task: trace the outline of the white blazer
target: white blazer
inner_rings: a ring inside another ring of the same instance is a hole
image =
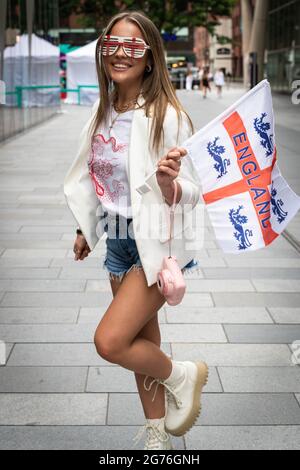
[[[164,131],[164,145],[157,156],[148,150],[152,117],[147,118],[144,109],[135,109],[133,115],[127,164],[127,171],[130,187],[133,231],[138,251],[147,281],[148,287],[157,282],[157,274],[161,267],[163,257],[169,255],[170,206],[166,203],[154,173],[157,160],[166,155],[170,148],[181,145],[191,134],[185,113],[182,112],[182,125],[180,129],[178,141],[176,140],[178,125],[176,110],[168,104],[163,127]],[[94,249],[99,239],[106,238],[103,221],[99,221],[100,216],[104,213],[103,207],[95,192],[89,173],[87,161],[90,148],[90,142],[87,135],[88,129],[99,104],[98,99],[92,108],[92,115],[84,127],[79,138],[80,143],[77,155],[66,175],[64,181],[64,192],[67,203],[91,250]],[[199,178],[192,164],[183,157],[181,163],[179,175],[176,179],[180,184],[182,189],[182,196],[175,210],[173,235],[172,240],[172,255],[175,255],[181,269],[196,256],[198,250],[202,249],[202,239],[199,233],[199,221],[200,213],[196,213],[197,209],[202,206],[199,202],[201,195]],[[144,99],[141,93],[138,99],[138,104],[143,105]]]

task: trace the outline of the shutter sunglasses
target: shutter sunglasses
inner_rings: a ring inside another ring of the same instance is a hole
[[[132,37],[125,37],[119,36],[105,35],[104,37],[102,46],[100,46],[100,52],[105,56],[110,56],[114,54],[117,50],[121,44],[125,53],[128,57],[136,59],[141,58],[144,56],[146,49],[150,49],[150,46],[146,44],[144,40],[140,38]]]

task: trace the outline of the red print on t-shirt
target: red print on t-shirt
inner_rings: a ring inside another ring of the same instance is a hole
[[[124,187],[120,181],[114,177],[114,168],[119,165],[119,156],[126,150],[127,144],[117,144],[115,137],[110,137],[107,141],[101,133],[95,135],[92,143],[90,157],[88,162],[89,172],[95,187],[96,194],[102,198],[112,202],[119,196],[120,192]],[[105,159],[103,156],[105,150]]]

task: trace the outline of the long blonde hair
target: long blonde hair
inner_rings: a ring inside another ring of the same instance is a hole
[[[105,69],[99,61],[99,52],[104,36],[110,32],[115,23],[121,20],[131,21],[137,25],[143,33],[145,41],[151,47],[148,51],[151,62],[152,68],[150,72],[145,69],[141,92],[145,101],[144,106],[147,117],[153,117],[150,136],[152,137],[151,145],[153,149],[157,154],[164,138],[163,125],[166,111],[168,104],[174,107],[176,111],[178,119],[178,133],[182,118],[181,111],[186,114],[192,133],[194,133],[194,127],[192,122],[186,111],[183,108],[177,97],[170,79],[165,59],[163,42],[159,31],[152,21],[141,11],[124,11],[113,16],[103,32],[100,36],[97,42],[95,55],[97,74],[100,92],[100,100],[98,108],[90,127],[90,137],[93,137],[99,125],[107,121],[112,98],[113,94],[111,90],[112,83],[106,73]],[[153,112],[153,116],[150,111],[150,107]]]

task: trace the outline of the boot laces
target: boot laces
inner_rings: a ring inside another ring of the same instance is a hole
[[[155,392],[153,396],[152,401],[154,401],[158,387],[161,383],[167,390],[166,391],[168,402],[169,403],[174,401],[176,405],[178,409],[182,406],[182,402],[179,396],[177,395],[172,386],[168,385],[164,380],[158,379],[153,379],[150,383],[148,388],[147,389],[146,382],[149,376],[146,376],[144,380],[144,386],[145,390],[150,391],[154,383],[157,382],[155,389]]]
[[[137,434],[132,440],[136,442],[135,443],[133,447],[135,447],[140,440],[144,432],[147,431],[147,437],[145,445],[145,449],[157,449],[157,443],[160,442],[167,442],[169,439],[169,435],[164,430],[160,430],[158,427],[151,423],[147,422],[146,424],[141,427]]]

